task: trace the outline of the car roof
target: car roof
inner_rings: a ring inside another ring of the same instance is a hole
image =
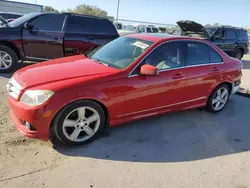
[[[171,35],[163,33],[146,33],[140,34],[142,33],[138,33],[136,34],[129,34],[125,35],[127,36],[140,39],[154,42],[158,42],[168,40],[176,40],[180,39],[199,40],[203,41],[204,40],[200,40],[204,38],[197,37],[193,37],[181,36]]]

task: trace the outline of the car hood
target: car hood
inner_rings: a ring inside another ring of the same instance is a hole
[[[16,81],[20,84],[23,89],[28,88],[59,81],[62,81],[77,78],[88,77],[115,73],[121,70],[117,69],[103,65],[89,59],[82,55],[77,55],[79,56],[74,56],[70,57],[57,59],[25,67],[16,72],[13,76]]]
[[[193,21],[186,20],[182,20],[177,22],[178,26],[182,29],[183,33],[187,36],[197,35],[201,37],[203,37],[209,39],[210,39],[210,37],[203,26],[200,24]]]

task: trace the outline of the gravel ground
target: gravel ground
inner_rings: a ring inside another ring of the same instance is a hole
[[[231,188],[247,188],[250,184],[250,134],[249,117],[250,99],[238,96],[231,97],[230,102],[220,114],[212,114],[205,111],[193,110],[173,113],[127,124],[110,130],[99,139],[91,144],[79,147],[69,148],[43,141],[26,138],[17,132],[9,117],[5,88],[10,75],[1,73],[0,78],[0,187],[8,188],[13,187],[29,188],[38,187],[81,187],[85,188],[90,187],[106,188],[141,187],[157,188],[162,187],[178,187]],[[243,84],[250,84],[249,79],[245,80],[250,74],[247,69],[250,61],[245,61],[245,67]],[[246,55],[245,59],[250,59],[250,55]]]

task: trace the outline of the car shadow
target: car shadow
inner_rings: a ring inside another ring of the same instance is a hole
[[[12,76],[15,72],[16,71],[27,66],[29,66],[35,63],[31,62],[25,62],[20,64],[15,68],[15,70],[10,73],[0,73],[0,77],[9,78],[13,77]]]
[[[141,162],[172,162],[191,161],[232,154],[250,150],[250,136],[249,115],[250,101],[243,97],[237,96],[233,96],[226,108],[221,112],[216,114],[210,113],[204,110],[194,110],[172,113],[142,120],[126,124],[122,126],[111,129],[94,142],[86,145],[75,147],[68,147],[64,146],[57,141],[53,143],[54,149],[60,153],[67,156],[83,157],[87,157],[99,159],[118,161]]]

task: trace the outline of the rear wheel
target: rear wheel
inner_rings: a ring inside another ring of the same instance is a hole
[[[241,50],[237,50],[235,56],[236,59],[241,60],[241,59],[243,56],[243,52]]]
[[[18,60],[18,58],[15,52],[10,48],[6,46],[2,45],[0,45],[0,73],[6,73],[10,72],[14,69],[17,64]]]
[[[224,108],[228,101],[230,93],[229,91],[229,87],[225,84],[221,84],[223,85],[218,86],[212,93],[209,98],[207,104],[207,109],[212,112],[216,113],[220,111]]]
[[[103,129],[105,122],[105,115],[103,109],[96,102],[90,101],[79,101],[69,105],[62,110],[57,116],[54,122],[54,130],[55,134],[59,140],[63,143],[67,145],[78,145],[90,142],[91,141],[96,138],[97,134]]]

